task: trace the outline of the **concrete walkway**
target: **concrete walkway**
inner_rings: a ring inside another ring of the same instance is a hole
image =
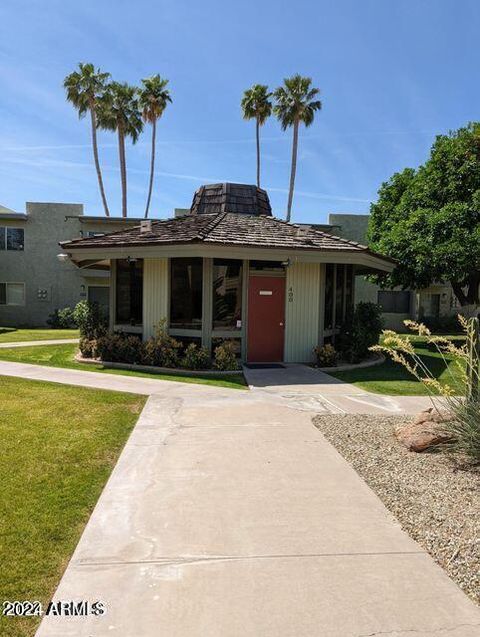
[[[370,393],[335,378],[321,371],[305,365],[286,364],[283,368],[261,369],[250,369],[244,366],[244,373],[248,383],[252,390],[258,392],[268,393],[297,406],[303,405],[305,409],[312,411],[321,411],[335,413],[366,413],[390,415],[406,413],[414,414],[431,406],[431,399],[427,396],[389,396]]]
[[[79,343],[78,337],[73,339],[53,339],[45,340],[25,341],[21,341],[6,343],[4,342],[0,343],[0,349],[4,349],[22,347],[34,346],[62,344]]]
[[[243,370],[253,393],[264,400],[312,413],[327,413],[413,414],[432,405],[430,399],[425,396],[386,396],[369,393],[334,378],[317,370],[301,365],[291,365],[284,369],[264,370]],[[148,395],[173,391],[174,386],[185,387],[186,383],[157,379],[53,367],[5,361],[0,361],[0,375],[13,376],[35,380],[41,380],[88,387]],[[191,393],[222,391],[225,396],[230,396],[239,390],[246,399],[248,392],[240,390],[223,389],[190,383],[187,385]]]
[[[108,609],[103,617],[44,618],[37,637],[103,636],[138,637],[356,637],[381,634],[402,637],[407,635],[473,637],[480,635],[480,611],[417,544],[405,534],[366,484],[312,425],[310,412],[285,406],[268,392],[247,392],[156,381],[169,386],[169,391],[151,396],[107,484],[55,595],[56,600],[102,600]]]

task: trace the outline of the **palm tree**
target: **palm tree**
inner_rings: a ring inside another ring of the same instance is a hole
[[[168,103],[172,101],[169,90],[166,87],[169,81],[161,78],[159,74],[153,76],[142,80],[143,87],[139,91],[139,103],[144,121],[152,125],[151,158],[151,162],[149,186],[145,212],[145,218],[147,218],[149,210],[153,186],[155,158],[156,136],[156,126]]]
[[[72,103],[77,110],[80,118],[83,118],[89,111],[91,120],[91,131],[94,160],[99,186],[101,196],[106,216],[110,216],[104,188],[98,154],[97,133],[96,108],[99,99],[103,94],[105,89],[105,85],[110,75],[109,73],[103,73],[91,63],[78,63],[78,71],[73,72],[65,77],[63,85],[66,91],[67,100]]]
[[[265,124],[266,120],[270,117],[272,110],[272,104],[270,100],[271,94],[268,90],[268,86],[259,84],[255,84],[249,89],[245,91],[241,102],[241,106],[243,113],[243,118],[246,120],[256,119],[256,139],[257,161],[257,187],[260,187],[260,127]]]
[[[284,79],[284,85],[274,91],[275,104],[273,110],[280,123],[283,131],[293,125],[293,139],[290,181],[286,221],[290,221],[296,170],[299,124],[302,123],[307,127],[313,123],[315,112],[321,109],[322,105],[321,101],[316,98],[319,93],[319,89],[311,87],[312,79],[297,74],[289,78]]]
[[[144,127],[139,109],[137,95],[137,88],[126,83],[112,82],[106,86],[104,94],[97,104],[97,112],[98,126],[106,130],[116,131],[118,136],[119,157],[122,193],[122,217],[127,217],[127,178],[125,144],[125,138],[130,137],[135,144]]]

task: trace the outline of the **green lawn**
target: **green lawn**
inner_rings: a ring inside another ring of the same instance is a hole
[[[1,493],[0,512],[0,600],[37,600],[47,603],[55,589],[107,479],[145,402],[145,396],[75,387],[0,376],[0,429],[1,451],[0,474]],[[38,622],[37,618],[18,618],[0,617],[0,636],[5,637],[27,637],[33,635]]]
[[[189,376],[170,374],[154,374],[145,372],[105,368],[100,364],[86,364],[75,361],[74,357],[78,349],[77,344],[61,344],[59,345],[39,345],[5,349],[0,349],[0,360],[28,363],[57,367],[100,372],[104,373],[126,375],[163,380],[171,380],[180,382],[212,385],[236,389],[246,389],[247,385],[242,374],[222,375],[205,377],[195,376],[194,372]]]
[[[20,329],[9,327],[0,327],[0,343],[14,342],[31,341],[56,339],[79,338],[79,331],[75,329],[46,329],[40,328],[24,329]]]
[[[337,372],[330,374],[341,380],[355,385],[367,391],[380,394],[395,395],[425,395],[429,393],[423,384],[419,382],[399,364],[387,359],[385,363],[372,367],[342,372]],[[441,382],[445,383],[461,392],[461,387],[459,370],[449,357],[448,369],[444,363],[442,357],[438,352],[427,349],[425,340],[421,338],[415,338],[415,349],[434,376]],[[463,337],[454,337],[461,339]]]

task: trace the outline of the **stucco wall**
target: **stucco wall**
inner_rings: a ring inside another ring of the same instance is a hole
[[[319,332],[320,286],[320,264],[310,263],[296,263],[287,268],[286,293],[286,325],[284,358],[286,362],[310,362],[313,358],[313,348],[318,344]]]
[[[25,305],[21,306],[0,305],[0,324],[15,326],[43,326],[54,309],[76,303],[80,297],[82,283],[76,267],[70,263],[60,263],[56,257],[60,250],[58,242],[79,235],[79,223],[77,219],[65,220],[66,215],[82,215],[84,206],[77,204],[51,204],[27,203],[26,209],[28,216],[28,220],[0,219],[0,226],[24,228],[24,251],[0,251],[0,281],[25,283]],[[38,289],[47,290],[47,297],[43,300],[38,297]]]
[[[143,284],[143,338],[146,339],[154,335],[155,327],[162,318],[167,318],[168,306],[168,259],[164,258],[160,259],[144,259]]]
[[[80,300],[86,298],[88,285],[109,285],[109,272],[80,270],[70,262],[61,262],[56,258],[61,250],[58,242],[79,237],[89,232],[110,232],[123,229],[126,223],[119,219],[107,224],[101,219],[90,219],[83,216],[83,204],[47,203],[26,203],[27,219],[0,219],[0,226],[24,228],[24,251],[0,251],[0,282],[25,283],[25,305],[21,306],[0,305],[0,326],[45,326],[50,314],[56,309],[74,305]],[[39,299],[38,289],[47,291],[46,299]]]

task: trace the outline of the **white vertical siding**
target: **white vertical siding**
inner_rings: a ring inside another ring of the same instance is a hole
[[[285,350],[284,358],[286,362],[310,362],[313,358],[313,348],[318,344],[319,332],[320,286],[320,263],[296,263],[287,268],[286,295],[286,317]]]
[[[167,318],[168,306],[168,259],[164,258],[149,258],[144,259],[143,282],[143,336],[144,340],[154,335],[155,327],[161,319]]]

